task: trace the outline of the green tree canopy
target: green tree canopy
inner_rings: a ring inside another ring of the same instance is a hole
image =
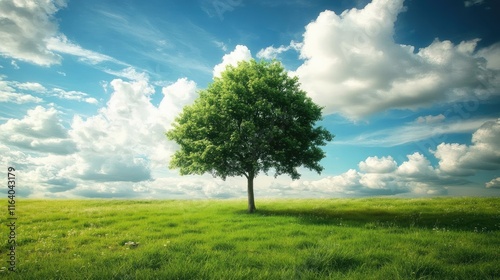
[[[326,156],[320,147],[333,139],[333,135],[325,129],[314,124],[322,118],[321,108],[313,102],[299,86],[298,78],[289,76],[280,63],[276,61],[271,62],[241,61],[236,67],[230,66],[204,90],[199,91],[199,96],[192,105],[184,107],[182,113],[176,118],[172,129],[167,132],[168,139],[173,140],[179,144],[180,148],[172,157],[169,168],[179,168],[181,175],[210,173],[224,179],[231,176],[245,176],[248,181],[249,212],[253,212],[255,208],[253,189],[253,180],[260,172],[267,173],[274,170],[275,175],[288,174],[294,179],[301,177],[296,168],[302,166],[320,173],[323,169],[318,162]]]

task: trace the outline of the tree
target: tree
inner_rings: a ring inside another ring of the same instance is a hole
[[[175,141],[181,148],[173,154],[169,168],[179,168],[181,175],[210,173],[215,177],[246,176],[248,186],[248,212],[255,212],[253,184],[254,178],[261,172],[267,174],[272,169],[275,173],[275,177],[282,174],[289,174],[293,180],[301,177],[296,168],[302,166],[320,173],[323,169],[318,162],[326,156],[320,147],[332,140],[334,136],[320,126],[315,126],[315,122],[322,119],[321,108],[313,102],[299,86],[298,78],[289,76],[280,63],[276,61],[270,62],[252,60],[238,63],[236,67],[230,66],[205,89],[199,92],[199,96],[192,105],[184,107],[182,112],[174,121],[173,128],[166,133],[168,139]]]

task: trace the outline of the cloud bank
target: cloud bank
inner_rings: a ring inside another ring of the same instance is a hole
[[[370,157],[358,164],[359,170],[351,169],[340,175],[332,176],[316,181],[297,181],[290,184],[294,189],[302,191],[309,191],[340,195],[341,196],[354,196],[380,194],[393,195],[403,194],[408,195],[445,195],[452,186],[471,183],[466,178],[482,170],[500,170],[500,147],[498,141],[500,137],[500,119],[485,121],[472,135],[472,145],[444,142],[438,145],[435,151],[431,151],[438,161],[438,165],[434,167],[426,157],[418,152],[406,156],[408,160],[398,165],[391,156],[383,157]],[[485,184],[485,188],[499,188],[500,178],[495,178]]]
[[[89,194],[99,194],[111,196],[124,194],[120,190],[115,192],[113,187],[120,182],[125,186],[141,182],[149,182],[155,179],[155,172],[161,173],[167,170],[168,161],[176,144],[167,141],[164,135],[174,118],[181,110],[183,106],[193,101],[196,97],[196,84],[184,78],[163,88],[164,98],[158,106],[152,105],[150,97],[156,90],[146,81],[124,81],[117,78],[110,83],[112,91],[110,98],[105,107],[101,108],[97,114],[86,118],[75,116],[69,124],[63,122],[61,117],[62,113],[52,107],[38,106],[30,111],[21,119],[11,119],[1,126],[0,141],[1,149],[17,156],[4,158],[2,163],[8,166],[30,166],[29,171],[24,178],[29,178],[29,182],[25,182],[32,190],[34,196],[48,196],[55,194],[67,197]],[[25,87],[42,89],[37,84],[28,84]]]
[[[26,169],[24,196],[39,197],[195,198],[224,198],[245,196],[245,181],[241,178],[231,178],[226,181],[205,176],[195,176],[179,177],[176,172],[167,169],[170,158],[176,148],[176,144],[166,140],[164,134],[185,105],[191,104],[197,96],[195,83],[185,77],[162,88],[163,98],[157,106],[152,104],[151,95],[156,91],[148,81],[124,81],[117,78],[110,83],[111,95],[105,106],[94,115],[87,118],[76,116],[68,123],[61,119],[62,113],[52,107],[37,106],[20,119],[12,119],[0,126],[0,150],[5,156],[2,160],[2,164]],[[453,186],[470,183],[467,177],[481,170],[500,170],[500,148],[496,140],[500,138],[500,119],[485,121],[471,136],[473,144],[441,143],[432,153],[439,162],[433,167],[430,159],[418,152],[408,155],[405,161],[398,163],[391,156],[369,157],[359,163],[357,169],[351,169],[341,174],[317,180],[304,180],[292,181],[287,178],[258,177],[255,189],[259,196],[284,197],[296,196],[331,197],[382,195],[399,195],[412,196],[445,195]],[[439,115],[422,117],[414,122],[419,124],[441,122]],[[498,189],[498,178],[485,183],[485,189]],[[38,88],[37,84],[25,84],[31,88]]]

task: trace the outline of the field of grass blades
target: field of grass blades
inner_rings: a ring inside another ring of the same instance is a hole
[[[500,198],[444,198],[410,199],[373,198],[365,199],[256,199],[257,213],[246,214],[246,200],[18,200],[16,207],[18,219],[16,223],[16,272],[7,271],[7,254],[11,246],[7,243],[8,227],[2,227],[0,279],[321,279],[500,279]],[[2,214],[2,224],[7,224],[7,209]]]

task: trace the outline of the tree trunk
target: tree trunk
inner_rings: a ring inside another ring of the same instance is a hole
[[[248,185],[247,183],[248,189],[248,211],[249,213],[253,213],[256,209],[254,199],[253,183],[254,175],[252,171],[247,178]]]

